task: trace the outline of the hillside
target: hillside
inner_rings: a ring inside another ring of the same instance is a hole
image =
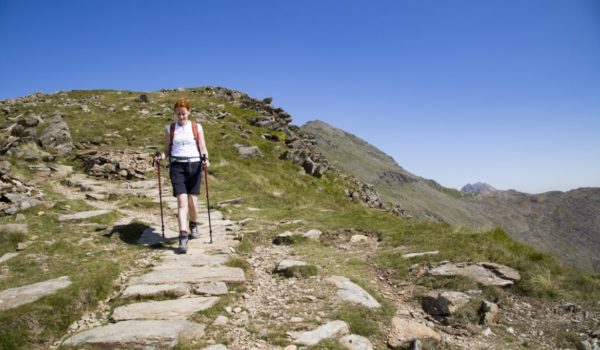
[[[364,181],[372,184],[385,200],[398,203],[412,215],[419,219],[431,219],[457,226],[464,226],[479,229],[488,229],[492,227],[502,227],[516,240],[550,253],[565,263],[591,271],[600,272],[600,259],[597,253],[600,249],[600,188],[583,188],[566,192],[551,192],[533,195],[514,191],[493,191],[466,193],[443,187],[434,181],[411,174],[398,165],[391,157],[355,136],[320,121],[313,121],[302,126],[301,130],[316,140],[316,149],[344,169]]]
[[[425,349],[539,349],[574,348],[598,343],[600,277],[561,265],[554,258],[515,241],[500,229],[476,230],[461,225],[404,218],[404,213],[377,200],[371,188],[313,149],[312,141],[304,137],[287,112],[272,105],[271,99],[257,100],[237,91],[215,87],[140,92],[105,90],[63,91],[51,94],[39,93],[1,102],[0,140],[0,349],[104,349],[128,348],[189,349],[405,349],[410,346]],[[162,145],[165,124],[172,122],[172,104],[181,96],[190,100],[193,116],[203,124],[212,163],[209,171],[210,209],[201,193],[201,238],[191,241],[188,255],[175,254],[177,212],[166,169],[162,163],[165,239],[161,233],[158,180],[149,158]],[[397,175],[407,179],[414,192],[426,187],[430,197],[453,203],[461,193],[449,190],[444,199],[436,183],[390,167]],[[423,218],[439,215],[416,199],[412,206],[423,211]],[[448,214],[466,215],[471,202],[448,210]],[[208,243],[210,227],[215,243]]]

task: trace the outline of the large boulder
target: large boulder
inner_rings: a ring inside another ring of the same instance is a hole
[[[64,121],[61,114],[57,112],[52,115],[46,122],[47,126],[42,131],[38,138],[38,142],[41,147],[56,155],[60,156],[65,155],[70,152],[74,148],[71,137],[70,131],[68,126]]]
[[[250,147],[242,146],[237,146],[238,151],[240,160],[241,159],[254,159],[263,158],[263,156],[260,150],[257,146],[248,146]]]

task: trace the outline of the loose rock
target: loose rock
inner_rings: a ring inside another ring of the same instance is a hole
[[[303,332],[292,332],[288,333],[292,336],[294,342],[300,344],[310,346],[315,345],[321,341],[325,339],[337,338],[338,337],[349,333],[349,327],[346,322],[337,320],[338,321],[332,321],[321,326],[311,331]]]
[[[351,334],[345,336],[340,339],[340,343],[346,348],[350,350],[373,350],[373,347],[371,343],[367,338],[355,334]]]
[[[425,325],[413,320],[394,317],[392,320],[391,328],[388,337],[388,345],[395,349],[405,346],[414,339],[432,339],[440,341],[441,337],[433,330]]]
[[[343,299],[347,301],[358,303],[365,306],[369,308],[376,308],[380,307],[380,303],[367,292],[362,288],[356,284],[352,282],[347,278],[343,276],[331,276],[325,280],[336,285],[337,289],[337,295]]]
[[[422,306],[425,312],[433,316],[447,316],[452,314],[471,300],[471,297],[463,293],[450,291],[442,292],[433,291],[422,297]]]

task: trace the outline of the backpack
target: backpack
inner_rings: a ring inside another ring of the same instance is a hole
[[[193,133],[197,146],[200,158],[202,155],[200,148],[200,139],[196,121],[192,120],[191,119]],[[170,150],[172,153],[172,148],[173,142],[176,123],[172,123],[170,126]]]

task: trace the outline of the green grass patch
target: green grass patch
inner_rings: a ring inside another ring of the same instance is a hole
[[[130,195],[126,196],[121,196],[117,205],[119,208],[132,209],[146,209],[159,208],[160,204],[155,202],[151,199],[145,196],[137,196]]]
[[[251,271],[251,267],[249,263],[244,259],[242,258],[233,257],[228,260],[225,264],[226,266],[233,267],[241,268],[245,272]]]
[[[326,339],[313,346],[308,347],[309,350],[346,350],[346,348],[341,344],[338,341],[330,339]]]
[[[49,344],[66,331],[69,325],[80,318],[84,311],[95,307],[99,301],[106,297],[113,287],[112,283],[118,272],[118,266],[110,262],[104,261],[81,267],[78,274],[71,276],[73,284],[67,288],[56,292],[35,302],[12,309],[0,312],[0,349],[12,349],[46,347],[42,344]]]

